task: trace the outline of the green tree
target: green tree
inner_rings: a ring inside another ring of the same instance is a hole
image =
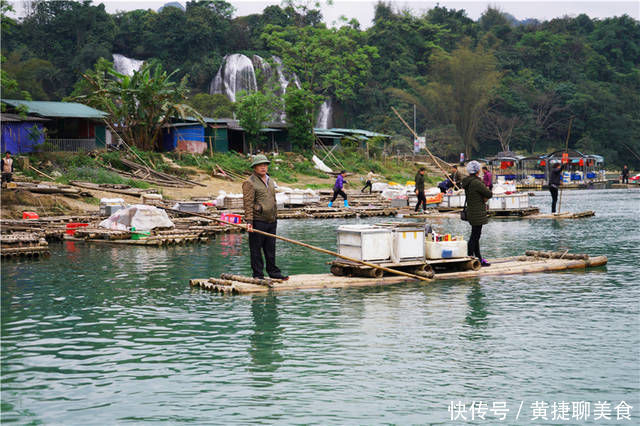
[[[315,95],[308,90],[289,87],[285,95],[285,108],[288,124],[289,122],[288,135],[292,145],[297,150],[303,151],[309,150],[313,147],[314,137],[313,133],[314,119],[314,107],[322,100],[321,96]]]
[[[3,96],[8,98],[15,97],[23,98],[24,93],[29,93],[29,97],[38,100],[49,100],[55,98],[49,95],[57,93],[57,88],[56,86],[59,81],[57,68],[47,60],[36,58],[22,59],[23,50],[15,50],[8,55],[10,56],[3,61],[3,67],[5,71],[19,82],[19,89],[3,91]]]
[[[487,110],[488,105],[494,91],[499,83],[501,76],[496,69],[496,60],[493,54],[479,47],[474,50],[467,45],[463,45],[449,55],[443,52],[436,53],[432,58],[433,70],[432,81],[425,84],[414,78],[404,77],[411,88],[410,92],[393,88],[390,92],[403,100],[417,105],[425,114],[433,117],[441,123],[454,125],[464,145],[466,157],[470,158],[472,149],[478,149],[476,136],[480,122]]]
[[[187,96],[186,77],[179,82],[172,81],[173,73],[168,74],[159,64],[144,63],[142,67],[130,77],[116,72],[109,61],[102,59],[96,65],[94,70],[88,71],[83,75],[86,81],[84,88],[92,90],[89,94],[77,96],[78,100],[98,109],[108,112],[107,122],[111,128],[116,129],[126,143],[144,150],[160,149],[160,130],[174,117],[201,116],[193,108],[182,103]]]
[[[211,95],[204,93],[199,93],[189,98],[186,102],[190,105],[204,116],[218,118],[228,118],[233,117],[233,113],[235,108],[234,104],[223,94],[217,94]]]
[[[83,71],[93,66],[99,58],[110,58],[116,29],[113,17],[106,12],[104,4],[93,6],[90,0],[79,1],[62,0],[58,1],[34,1],[33,12],[24,18],[21,26],[20,39],[26,45],[33,56],[50,62],[61,72],[57,73],[62,90],[56,90],[56,93],[47,93],[51,97],[59,97],[71,88],[73,84],[80,76]]]
[[[363,35],[357,30],[349,26],[344,26],[339,29],[329,29],[322,27],[289,27],[267,26],[266,30],[262,37],[275,54],[282,58],[285,68],[297,75],[303,88],[317,95],[332,96],[339,101],[343,101],[354,98],[358,89],[364,86],[366,80],[370,77],[371,61],[377,54],[377,49],[364,43]]]
[[[277,104],[277,98],[270,93],[265,94],[259,91],[249,93],[241,92],[236,103],[236,114],[240,124],[244,129],[249,140],[250,152],[253,152],[253,148],[260,146],[263,141],[263,134],[260,130],[264,127],[264,123],[269,121],[279,108]]]

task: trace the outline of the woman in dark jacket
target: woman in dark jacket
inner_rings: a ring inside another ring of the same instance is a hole
[[[467,164],[467,170],[469,175],[462,180],[462,187],[465,191],[467,210],[467,219],[472,228],[471,235],[468,242],[468,255],[477,257],[481,262],[482,266],[490,266],[490,263],[481,257],[479,242],[483,225],[488,223],[486,201],[492,197],[492,192],[489,190],[478,176],[481,168],[480,164],[476,161],[472,161]]]

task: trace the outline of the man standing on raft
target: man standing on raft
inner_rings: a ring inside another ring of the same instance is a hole
[[[262,256],[263,252],[266,263],[266,271],[271,278],[287,280],[288,276],[284,276],[276,264],[276,238],[253,232],[254,229],[276,235],[277,225],[277,212],[275,184],[267,173],[270,162],[265,155],[256,155],[251,165],[254,173],[242,184],[245,219],[249,233],[249,243],[252,269],[254,278],[264,279],[264,265]]]

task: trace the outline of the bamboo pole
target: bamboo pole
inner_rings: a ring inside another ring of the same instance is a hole
[[[30,165],[29,164],[29,168],[30,168],[39,174],[51,180],[51,181],[55,181],[55,179],[48,175],[43,172],[40,171],[34,167]]]
[[[431,152],[425,145],[425,149],[433,161],[436,165],[442,172],[446,179],[450,181],[453,185],[456,190],[460,189],[447,173],[440,165],[433,154]],[[394,107],[391,108],[405,126],[409,129],[416,139],[419,137],[400,115]]]
[[[408,273],[388,268],[372,263],[345,256],[338,253],[291,239],[274,234],[269,233],[255,229],[248,231],[271,237],[290,243],[311,249],[312,250],[337,257],[373,268],[397,275],[405,276],[413,279],[417,279],[423,281],[431,281],[431,279]],[[158,207],[167,211],[177,213],[186,214],[211,220],[242,229],[248,230],[247,225],[231,223],[217,218],[190,212],[186,212],[162,207]]]
[[[568,153],[568,143],[570,135],[573,117],[571,117],[570,120],[565,145],[565,152]],[[560,214],[562,199],[563,190],[563,186],[561,184],[560,187],[560,191],[558,203],[558,209],[556,213],[556,214]]]

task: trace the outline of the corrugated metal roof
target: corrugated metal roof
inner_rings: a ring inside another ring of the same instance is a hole
[[[332,128],[330,129],[326,129],[329,131],[344,134],[353,134],[362,135],[368,137],[377,137],[375,136],[384,137],[390,137],[390,135],[383,134],[375,132],[365,130],[361,129],[352,129],[336,128]]]
[[[15,107],[24,106],[29,114],[35,114],[44,117],[79,118],[86,118],[101,119],[107,116],[107,113],[79,103],[67,102],[33,101],[2,99],[2,102]]]
[[[50,120],[39,117],[31,116],[23,116],[18,114],[2,113],[0,116],[0,121],[5,122],[39,122],[48,121]]]
[[[337,138],[341,138],[343,135],[339,133],[337,133],[324,129],[320,129],[314,128],[314,132],[317,136],[321,136]]]

